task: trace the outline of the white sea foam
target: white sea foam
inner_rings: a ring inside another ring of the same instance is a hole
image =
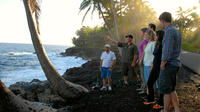
[[[8,55],[12,56],[23,55],[32,55],[34,53],[30,52],[7,52],[9,53],[4,53],[1,55],[7,56]]]
[[[13,84],[17,82],[22,81],[29,82],[33,80],[33,79],[46,80],[46,78],[40,66],[38,66],[34,68],[29,68],[31,67],[22,70],[14,71],[13,71],[8,74],[1,77],[1,79],[5,84],[8,88],[11,84]],[[66,70],[70,68],[76,67],[80,67],[83,64],[87,62],[87,60],[83,60],[82,58],[77,58],[73,56],[66,57],[58,56],[49,56],[51,61],[57,70],[62,76]]]
[[[42,70],[37,57],[35,53],[33,52],[35,51],[32,45],[30,44],[20,44],[0,43],[0,79],[4,82],[7,87],[15,83],[21,81],[31,82],[33,79],[46,80],[46,78]],[[63,57],[59,54],[62,52],[68,47],[64,46],[44,45],[46,46],[45,47],[46,52],[52,63],[61,75],[69,68],[78,67],[87,62],[87,60],[83,60],[82,58],[70,57]]]

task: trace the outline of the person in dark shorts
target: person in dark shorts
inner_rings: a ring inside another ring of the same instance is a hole
[[[138,58],[138,54],[139,54],[137,46],[132,43],[133,39],[133,36],[131,35],[127,35],[125,36],[127,41],[126,43],[119,42],[110,38],[109,36],[105,36],[105,39],[112,42],[116,44],[117,46],[122,48],[122,54],[121,58],[122,66],[122,73],[124,76],[124,83],[127,87],[128,85],[128,72],[129,72],[137,77],[137,75],[135,71],[136,61]]]
[[[148,104],[147,105],[155,102],[154,93],[154,87],[153,87],[156,82],[157,84],[157,79],[159,78],[160,68],[161,63],[162,51],[162,42],[164,34],[164,31],[160,30],[156,32],[156,44],[153,54],[154,56],[153,63],[150,70],[150,74],[147,84],[149,92],[149,94],[147,96],[147,101],[144,102],[144,104]],[[159,101],[158,99],[158,104],[154,105],[153,109],[159,109],[163,107],[164,106],[163,101],[163,94],[160,94]]]
[[[159,79],[159,88],[158,92],[161,94],[164,94],[164,112],[169,112],[170,110],[170,104],[172,101],[175,111],[176,112],[180,112],[179,105],[178,97],[175,89],[176,83],[176,75],[181,65],[180,61],[181,47],[181,42],[182,38],[180,32],[171,24],[172,20],[172,18],[171,13],[167,12],[163,12],[159,17],[160,22],[163,27],[165,27],[165,32],[162,43],[162,56],[161,61],[162,59],[161,65],[161,69]]]

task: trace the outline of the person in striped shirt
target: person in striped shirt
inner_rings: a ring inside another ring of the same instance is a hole
[[[162,56],[161,61],[162,59],[161,65],[161,69],[159,79],[159,90],[158,90],[160,94],[164,94],[164,112],[169,112],[170,110],[170,104],[172,101],[175,111],[176,112],[180,112],[179,105],[178,97],[175,89],[176,83],[176,75],[181,65],[180,61],[181,45],[181,40],[182,38],[180,32],[171,24],[172,20],[172,17],[170,13],[168,12],[163,12],[159,17],[159,18],[161,25],[165,27],[165,32],[162,43],[163,47],[162,48]]]

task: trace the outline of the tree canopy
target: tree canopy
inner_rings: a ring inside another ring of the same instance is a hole
[[[147,27],[149,23],[153,23],[157,25],[158,25],[158,29],[161,29],[160,24],[153,9],[148,5],[148,1],[141,0],[87,0],[83,0],[80,6],[80,11],[86,10],[86,12],[83,18],[84,19],[87,14],[89,10],[92,10],[92,14],[96,10],[99,14],[99,18],[102,18],[104,21],[104,25],[100,28],[101,27],[96,27],[93,29],[88,27],[84,27],[77,31],[78,32],[77,34],[78,38],[73,38],[73,43],[77,46],[83,46],[89,43],[90,42],[95,43],[95,39],[97,44],[101,44],[105,42],[101,41],[100,43],[97,43],[102,39],[104,35],[108,34],[112,37],[116,39],[113,35],[116,35],[116,29],[114,19],[114,12],[116,12],[118,29],[119,29],[120,41],[124,41],[123,37],[127,34],[131,34],[134,36],[135,42],[138,46],[142,39],[139,34],[142,27]],[[173,23],[175,26],[181,33],[183,37],[183,49],[188,50],[196,51],[200,48],[197,43],[198,42],[200,41],[200,33],[199,35],[200,27],[200,15],[194,11],[198,8],[196,7],[190,8],[186,10],[183,10],[180,6],[176,13],[176,17],[174,16],[175,17]],[[115,5],[115,10],[113,13],[112,1]],[[96,30],[101,28],[102,32],[97,32]],[[82,29],[89,31],[87,33]],[[86,41],[88,39],[91,41]],[[98,45],[95,47],[99,46],[101,45]],[[82,32],[83,34],[80,33]]]
[[[77,47],[85,47],[98,48],[102,48],[105,42],[104,39],[103,35],[105,35],[107,31],[106,30],[104,27],[93,27],[95,28],[85,27],[85,26],[83,27],[76,32],[77,38],[75,36],[72,40],[73,44]]]
[[[182,47],[184,50],[194,51],[196,52],[200,52],[200,44],[199,46],[200,40],[200,16],[195,12],[196,8],[197,7],[190,8],[186,10],[183,10],[180,6],[179,9],[177,12],[177,17],[173,22],[173,23],[176,27],[181,33],[183,38],[183,42]]]

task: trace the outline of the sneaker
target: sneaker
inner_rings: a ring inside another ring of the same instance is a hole
[[[110,85],[108,88],[108,91],[112,91],[112,89]]]
[[[154,104],[155,102],[156,101],[151,102],[145,101],[146,102],[142,102],[146,105]]]
[[[144,101],[148,100],[147,99],[147,98],[148,97],[144,96],[139,97]]]
[[[152,107],[155,109],[163,109],[164,107],[165,106],[161,106],[158,104],[156,104]]]
[[[163,109],[161,110],[160,111],[160,112],[164,112],[164,109]]]
[[[128,88],[129,84],[126,82],[125,81],[123,86],[126,88]]]
[[[102,91],[106,91],[108,89],[104,86],[99,90]]]
[[[145,94],[147,92],[143,91],[141,91],[137,94]]]
[[[143,89],[144,88],[140,88],[136,89],[136,91],[142,91]]]

